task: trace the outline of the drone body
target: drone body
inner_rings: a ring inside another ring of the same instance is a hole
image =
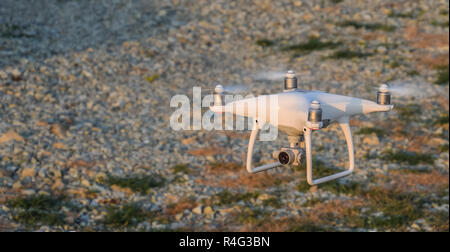
[[[382,85],[377,95],[377,102],[351,97],[332,94],[319,91],[309,91],[297,89],[297,80],[293,72],[289,71],[286,75],[284,92],[239,100],[223,105],[220,98],[223,89],[220,85],[216,87],[216,98],[215,105],[209,108],[216,113],[227,113],[252,118],[254,123],[249,143],[247,157],[247,170],[251,173],[259,172],[284,165],[297,165],[306,161],[307,171],[307,180],[310,185],[315,185],[349,175],[354,169],[354,151],[349,122],[351,116],[358,114],[366,114],[374,112],[383,112],[392,110],[393,106],[390,102],[390,95],[387,85]],[[349,160],[349,166],[347,170],[333,175],[313,180],[312,167],[312,157],[311,136],[313,131],[326,127],[333,122],[339,123],[347,141]],[[252,167],[253,148],[258,132],[267,123],[271,124],[288,135],[289,146],[274,153],[277,162],[257,167]],[[271,115],[276,115],[276,118],[270,118]],[[276,102],[266,102],[275,100]]]

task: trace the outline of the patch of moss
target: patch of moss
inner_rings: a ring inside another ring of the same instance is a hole
[[[337,182],[339,181],[332,181],[318,185],[319,189],[331,192],[335,194],[336,194],[357,195],[362,189],[362,185],[358,183],[354,182],[342,183]]]
[[[150,83],[154,82],[155,80],[159,79],[160,75],[158,74],[153,74],[155,75],[147,76],[146,75],[145,80]]]
[[[356,29],[361,29],[363,28],[371,31],[380,30],[388,32],[392,32],[396,30],[396,27],[390,25],[378,23],[362,23],[355,21],[346,21],[342,22],[336,24],[339,26],[344,27],[353,27]]]
[[[448,20],[446,21],[441,22],[434,20],[432,22],[431,20],[431,25],[434,26],[444,28],[449,27],[449,22]]]
[[[242,211],[238,214],[237,221],[242,224],[250,224],[254,225],[259,224],[265,221],[269,221],[266,219],[269,217],[269,213],[266,212],[259,209],[251,209],[247,208]]]
[[[443,125],[449,124],[449,114],[447,113],[443,113],[434,121],[434,125],[442,126]]]
[[[262,201],[262,205],[266,207],[270,206],[274,208],[281,208],[283,205],[282,201],[280,197],[271,197]]]
[[[10,208],[16,211],[13,215],[13,219],[16,221],[29,226],[36,226],[42,224],[52,226],[58,225],[59,226],[65,224],[64,218],[64,214],[60,213],[61,207],[68,205],[63,196],[54,196],[40,195],[36,196],[34,195],[24,198],[18,198],[9,202],[8,204]]]
[[[407,74],[407,75],[412,77],[413,76],[417,76],[421,74],[416,70],[410,70],[412,71],[408,71]]]
[[[270,47],[274,45],[275,43],[271,40],[265,39],[262,39],[258,40],[254,43],[257,43],[255,44],[264,48],[266,47]]]
[[[318,224],[311,221],[303,221],[305,222],[298,223],[294,223],[290,224],[287,230],[287,232],[330,232],[334,231],[332,228],[326,227],[323,225]]]
[[[103,221],[104,225],[114,228],[122,228],[127,227],[134,226],[138,223],[143,221],[147,218],[154,217],[150,214],[145,212],[135,204],[128,204],[119,207],[115,206],[108,207],[106,216]]]
[[[388,161],[395,162],[403,163],[407,163],[410,165],[416,165],[421,163],[428,164],[433,164],[434,162],[434,158],[429,154],[423,154],[412,152],[404,151],[400,150],[400,151],[387,150],[381,155],[381,159]]]
[[[101,182],[107,185],[111,186],[112,185],[116,185],[122,188],[129,188],[133,191],[143,194],[147,193],[149,189],[163,186],[165,183],[165,179],[159,175],[155,174],[155,175],[139,177],[125,177],[109,176]]]
[[[438,148],[438,151],[441,153],[449,152],[449,144],[442,144],[444,145],[440,145]]]
[[[302,207],[311,207],[319,203],[323,203],[324,201],[323,199],[319,198],[315,198],[311,199],[302,204]]]
[[[416,104],[409,104],[407,105],[399,105],[394,108],[398,113],[401,120],[407,120],[407,121],[411,120],[420,115],[421,111],[422,111],[420,105]]]
[[[400,67],[401,65],[402,64],[398,61],[396,60],[392,62],[389,64],[390,67],[394,69]]]
[[[192,170],[185,164],[178,164],[174,166],[173,165],[172,169],[174,173],[191,174],[192,172]]]
[[[328,56],[328,58],[333,59],[345,59],[360,58],[364,58],[374,55],[370,53],[365,53],[358,51],[354,51],[346,49],[347,50],[340,50],[333,53],[332,55]]]
[[[236,193],[233,193],[227,190],[224,190],[220,192],[211,197],[212,204],[221,206],[224,205],[228,205],[237,202],[241,201],[245,202],[249,202],[253,199],[254,199],[258,198],[260,194],[257,192]]]
[[[355,134],[362,135],[367,135],[375,133],[378,137],[382,137],[386,135],[386,131],[384,129],[373,127],[363,127],[359,129]]]
[[[324,42],[317,38],[311,38],[307,41],[296,45],[293,45],[282,48],[282,51],[292,51],[301,54],[305,54],[318,50],[333,49],[337,47],[342,43],[338,42],[333,42],[327,41],[329,42]]]
[[[369,199],[374,205],[376,211],[383,213],[384,217],[370,217],[364,219],[364,226],[368,228],[387,229],[403,228],[415,221],[423,216],[423,212],[425,201],[419,194],[406,193],[402,193],[391,191],[387,191],[381,188],[373,188],[363,193],[365,198]]]
[[[438,68],[438,76],[436,82],[435,80],[435,84],[440,85],[444,85],[449,83],[449,65],[447,65]]]
[[[408,19],[414,18],[414,14],[411,12],[397,12],[393,11],[387,15],[389,16],[387,17],[396,18],[410,18]]]
[[[17,25],[18,24],[2,23],[4,24],[0,24],[0,37],[11,38],[30,38],[35,37],[35,36],[27,34],[24,31],[24,27]]]

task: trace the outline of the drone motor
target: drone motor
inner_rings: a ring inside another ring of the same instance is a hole
[[[285,91],[289,91],[295,89],[297,89],[297,79],[293,70],[289,70],[286,75],[284,81],[284,87]]]
[[[377,104],[382,105],[390,105],[391,103],[391,95],[389,91],[389,86],[386,84],[382,84],[380,87],[378,92],[377,93]]]

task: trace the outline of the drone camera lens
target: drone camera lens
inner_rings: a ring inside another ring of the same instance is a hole
[[[286,151],[282,151],[278,154],[278,158],[279,162],[283,165],[286,165],[292,163],[293,161],[293,154],[289,153]]]

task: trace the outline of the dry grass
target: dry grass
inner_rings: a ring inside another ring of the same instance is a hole
[[[260,222],[243,225],[239,231],[247,232],[251,231],[256,232],[275,232],[298,231],[333,231],[332,227],[329,225],[336,220],[341,219],[358,218],[360,214],[358,209],[363,206],[363,202],[358,200],[334,200],[327,202],[320,202],[313,205],[310,210],[303,215],[298,217],[292,218],[287,217],[276,220],[260,220]]]
[[[436,192],[444,188],[449,188],[449,174],[443,174],[434,170],[427,173],[407,173],[400,171],[391,171],[389,174],[389,178],[384,177],[380,177],[381,179],[389,181],[386,186],[389,190],[402,193],[421,192]]]
[[[213,163],[210,163],[206,168],[207,173],[210,174],[230,174],[238,172],[243,170],[244,169],[243,165],[237,163],[229,162],[217,162]]]
[[[188,153],[189,154],[196,156],[214,156],[212,155],[220,154],[225,152],[227,151],[223,148],[199,148],[201,149],[189,150]]]
[[[449,44],[449,33],[435,34],[429,34],[420,32],[419,28],[416,24],[405,28],[403,37],[408,41],[410,41],[412,46],[416,48],[424,49],[431,48],[448,48]]]
[[[191,209],[195,208],[198,204],[193,198],[183,198],[176,203],[169,205],[165,211],[166,214],[172,216],[177,214],[182,213],[187,209]]]
[[[291,181],[293,178],[282,174],[264,173],[250,174],[246,171],[244,166],[240,164],[231,162],[216,162],[208,165],[205,169],[205,173],[210,176],[199,178],[195,182],[210,186],[233,188],[238,188],[245,187],[249,189],[267,188]]]

